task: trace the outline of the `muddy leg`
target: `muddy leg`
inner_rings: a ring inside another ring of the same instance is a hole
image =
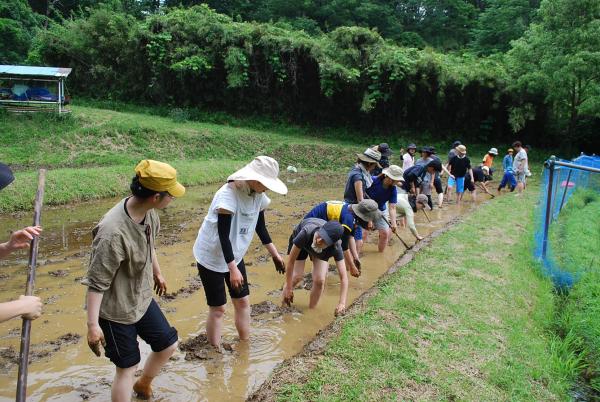
[[[207,320],[206,325],[206,331],[208,340],[210,344],[216,347],[220,347],[224,313],[225,313],[225,307],[223,306],[214,307],[209,305],[209,311]]]
[[[379,232],[378,252],[383,252],[389,241],[391,237],[391,229],[380,229]]]
[[[292,283],[294,288],[303,280],[304,276],[305,260],[296,260],[294,266],[294,270]]]
[[[315,308],[322,294],[324,289],[326,276],[328,269],[328,262],[315,258],[313,261],[313,268],[312,272],[313,284],[310,295],[309,308]]]
[[[114,379],[111,390],[111,398],[112,402],[130,402],[134,379],[134,375],[137,368],[137,364],[135,366],[127,368],[122,368],[116,367],[116,371]]]
[[[140,399],[148,399],[152,396],[151,381],[159,374],[160,370],[163,366],[173,354],[177,347],[177,341],[174,344],[159,352],[152,352],[146,362],[144,368],[142,375],[135,383],[133,387],[134,390]]]
[[[232,299],[234,307],[235,319],[235,324],[240,340],[245,341],[249,339],[250,329],[250,311],[249,296],[247,296],[237,299]]]

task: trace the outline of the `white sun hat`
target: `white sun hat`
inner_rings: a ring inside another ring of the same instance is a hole
[[[498,155],[498,151],[497,148],[493,147],[487,152],[490,154],[494,155]]]
[[[288,190],[286,185],[278,178],[279,172],[279,166],[276,160],[267,156],[258,156],[248,164],[228,177],[227,181],[236,180],[256,180],[262,184],[270,190],[283,195],[287,194]]]

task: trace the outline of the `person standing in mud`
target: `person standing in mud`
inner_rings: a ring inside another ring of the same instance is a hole
[[[373,222],[374,229],[379,231],[378,251],[383,252],[391,237],[391,232],[396,233],[397,229],[396,209],[397,199],[397,186],[403,178],[402,176],[403,172],[399,166],[395,165],[391,165],[383,170],[382,174],[378,176],[373,176],[373,185],[366,191],[369,198],[377,202],[378,207],[381,212],[379,219]],[[366,241],[368,232],[364,231],[363,239]]]
[[[317,218],[328,221],[338,221],[344,229],[344,233],[342,237],[341,244],[346,264],[349,268],[352,276],[359,277],[360,273],[361,265],[358,252],[355,246],[354,239],[360,234],[362,239],[362,229],[368,229],[372,228],[373,222],[379,219],[380,213],[377,203],[373,200],[367,199],[355,204],[349,204],[338,201],[331,201],[320,203],[307,213],[304,218]],[[358,229],[361,229],[359,233]]]
[[[402,159],[403,163],[402,168],[405,171],[409,168],[413,166],[415,162],[415,158],[414,156],[416,152],[417,146],[416,148],[416,144],[412,143],[410,144],[409,144],[407,148],[407,152],[403,155],[402,154]]]
[[[16,300],[8,302],[0,303],[0,323],[19,316],[30,320],[33,320],[41,316],[42,310],[42,303],[40,298],[36,296],[28,296],[22,295]],[[38,226],[31,226],[23,229],[12,232],[8,241],[0,244],[0,259],[4,258],[13,252],[19,250],[29,247],[32,239],[41,233],[42,228]],[[0,163],[0,190],[2,190],[14,181],[14,176],[11,169],[7,165]]]
[[[373,184],[373,179],[370,173],[377,168],[381,168],[380,161],[382,157],[380,152],[373,148],[368,148],[361,154],[356,154],[357,158],[357,162],[348,174],[344,192],[344,202],[351,204],[355,204],[365,199],[365,192]],[[360,226],[355,229],[355,235],[353,240],[356,244],[357,253],[361,253],[363,242],[363,236],[361,227]]]
[[[448,168],[450,175],[448,182],[448,188],[450,189],[456,185],[457,205],[459,205],[464,195],[465,177],[468,173],[471,182],[474,182],[470,159],[467,156],[467,148],[463,145],[456,146],[456,155],[449,161]]]
[[[340,295],[338,304],[335,310],[335,315],[343,314],[346,307],[348,284],[348,279],[340,240],[345,232],[342,226],[338,221],[327,221],[316,218],[305,218],[295,227],[289,240],[288,251],[288,259],[286,269],[286,282],[283,289],[283,303],[289,305],[293,302],[293,290],[296,285],[303,280],[306,258],[310,256],[313,264],[312,275],[313,284],[311,289],[309,305],[311,309],[316,307],[324,289],[328,267],[328,260],[333,256],[337,268],[340,280]]]
[[[152,397],[151,383],[177,348],[178,333],[168,322],[152,295],[152,289],[160,296],[166,293],[167,285],[160,268],[155,249],[155,240],[160,227],[160,221],[156,209],[165,209],[174,198],[183,196],[186,190],[177,180],[175,169],[166,163],[150,160],[142,160],[135,168],[136,175],[130,185],[132,195],[120,201],[105,215],[93,230],[92,252],[87,274],[82,282],[87,288],[87,344],[97,356],[101,355],[100,345],[104,346],[106,356],[116,365],[116,372],[111,391],[112,401],[130,401],[132,388],[142,400]],[[152,352],[146,361],[141,377],[134,383],[134,377],[140,358],[137,336],[151,346]]]
[[[193,249],[209,310],[206,326],[207,338],[211,345],[220,347],[226,300],[225,286],[227,287],[233,304],[235,325],[241,342],[248,340],[250,335],[250,314],[249,289],[244,261],[244,257],[256,232],[272,257],[278,272],[285,273],[285,263],[272,242],[266,227],[264,212],[271,201],[264,192],[270,190],[280,194],[287,194],[287,186],[278,178],[279,166],[276,160],[267,156],[258,156],[243,168],[230,175],[226,183],[216,193],[200,228]]]

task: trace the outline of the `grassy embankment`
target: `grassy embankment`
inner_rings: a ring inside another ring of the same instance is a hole
[[[121,104],[106,105],[116,110],[93,107],[72,107],[73,114],[61,117],[43,115],[23,116],[0,113],[0,126],[4,129],[0,141],[0,161],[10,165],[17,171],[15,183],[0,193],[0,212],[30,209],[37,181],[35,169],[45,167],[50,169],[47,181],[46,204],[58,204],[119,195],[126,192],[136,163],[142,159],[149,158],[167,161],[178,169],[181,181],[188,186],[219,181],[258,154],[266,154],[277,158],[283,171],[289,164],[297,166],[303,171],[345,171],[355,160],[355,153],[363,150],[366,146],[383,141],[390,142],[396,151],[408,142],[431,143],[429,136],[419,135],[404,139],[398,136],[391,140],[383,136],[375,137],[340,129],[319,129],[286,125],[258,118],[240,119],[220,113],[204,113],[194,114],[189,110],[145,107]],[[477,160],[487,149],[487,145],[472,148]],[[448,144],[434,144],[444,151]],[[392,162],[399,163],[399,154],[392,157]]]
[[[539,270],[531,259],[530,245],[533,209],[537,196],[536,188],[530,188],[524,197],[517,201],[513,194],[492,201],[466,217],[464,221],[433,241],[431,245],[417,254],[413,261],[396,273],[382,280],[377,294],[366,302],[355,315],[346,318],[339,335],[328,344],[323,355],[304,366],[295,364],[282,369],[280,382],[275,376],[275,399],[286,400],[568,400],[568,391],[576,374],[573,367],[577,362],[561,339],[553,334],[554,302],[551,283],[538,274]]]
[[[570,348],[580,359],[577,369],[583,380],[586,381],[596,395],[600,394],[600,263],[600,199],[600,195],[592,190],[581,190],[574,193],[565,206],[556,222],[551,226],[550,239],[556,262],[562,268],[581,275],[569,293],[561,297],[558,304],[560,309],[557,313],[557,332],[570,343]]]
[[[30,208],[37,181],[35,169],[42,167],[50,168],[47,180],[46,204],[57,204],[118,195],[126,192],[136,163],[145,158],[167,161],[178,169],[181,181],[188,186],[219,181],[258,154],[268,154],[278,159],[282,170],[290,163],[304,170],[336,170],[352,165],[353,154],[364,145],[333,138],[318,139],[301,129],[278,130],[250,129],[210,123],[176,121],[172,118],[83,107],[74,107],[72,115],[59,117],[45,115],[23,116],[0,114],[0,124],[3,128],[3,134],[0,138],[0,160],[16,169],[16,181],[0,193],[0,213]]]

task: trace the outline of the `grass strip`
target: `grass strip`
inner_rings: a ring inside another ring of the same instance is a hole
[[[600,256],[597,252],[600,248],[600,195],[592,190],[579,190],[574,193],[565,206],[556,222],[551,227],[550,240],[554,257],[560,268],[578,274],[580,279],[573,286],[568,294],[562,297],[559,304],[560,309],[557,313],[557,333],[569,345],[568,350],[573,356],[573,370],[577,372],[588,394],[594,394],[594,400],[600,395],[600,305],[598,301],[600,294]]]
[[[135,173],[133,164],[125,166],[112,166],[89,168],[66,168],[50,169],[47,174],[44,204],[49,205],[59,205],[68,203],[123,195],[127,194],[130,182]],[[175,161],[171,162],[178,171],[178,179],[185,185],[198,185],[210,183],[226,179],[232,172],[246,163],[241,161],[225,160],[210,160],[208,161]],[[37,186],[37,171],[15,172],[15,181],[0,192],[0,213],[31,209]]]
[[[470,214],[464,221],[433,241],[429,248],[423,250],[404,268],[380,282],[377,294],[366,302],[359,313],[346,318],[339,335],[330,342],[316,364],[308,370],[296,365],[288,368],[282,381],[276,381],[274,398],[280,400],[534,400],[567,400],[573,374],[568,367],[568,357],[561,340],[550,332],[554,314],[554,300],[550,282],[539,275],[539,270],[531,258],[530,245],[533,207],[537,196],[535,189],[530,189],[518,200],[511,194],[489,203]]]

